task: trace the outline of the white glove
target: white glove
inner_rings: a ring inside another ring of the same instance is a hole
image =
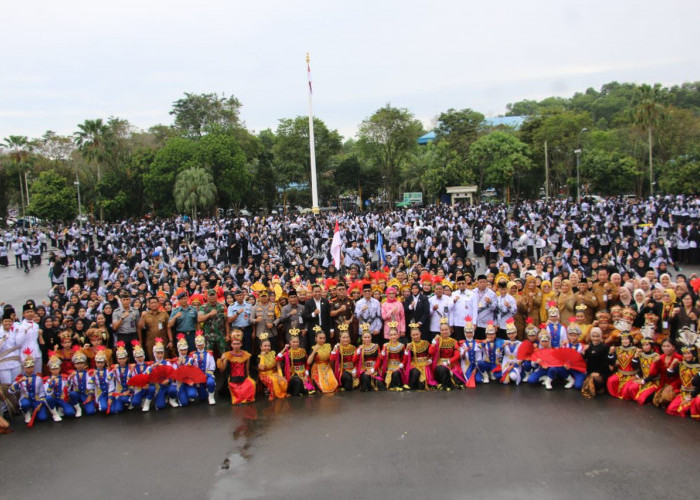
[[[405,353],[405,355],[409,355],[410,351],[408,350],[406,350]]]
[[[351,371],[353,377],[355,377],[357,373],[356,369],[353,369],[352,372]]]
[[[374,372],[374,368],[371,368],[367,371],[371,374],[375,373]]]
[[[403,369],[404,367],[403,363],[400,363],[399,365],[399,369]]]
[[[357,355],[361,355],[362,347],[359,347],[356,352]]]
[[[305,372],[305,376],[309,377],[307,376],[309,376],[309,372],[307,369]]]

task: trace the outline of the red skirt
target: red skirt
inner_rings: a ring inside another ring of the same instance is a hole
[[[256,386],[254,380],[248,377],[239,383],[233,382],[229,382],[229,387],[231,395],[231,404],[233,405],[254,402],[255,400],[255,396]]]

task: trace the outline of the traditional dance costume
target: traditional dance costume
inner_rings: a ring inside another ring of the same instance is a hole
[[[316,387],[323,393],[327,394],[337,392],[338,384],[330,365],[331,347],[328,343],[317,347],[316,351],[310,371],[311,377]]]

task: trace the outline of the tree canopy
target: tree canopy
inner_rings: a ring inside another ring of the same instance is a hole
[[[576,196],[576,151],[580,151],[580,179],[583,193],[600,194],[696,193],[695,180],[700,172],[700,81],[671,86],[610,82],[598,89],[588,88],[569,97],[553,96],[538,100],[525,100],[507,104],[505,115],[522,117],[520,127],[490,126],[479,110],[451,108],[435,114],[435,139],[421,146],[416,141],[426,130],[410,109],[387,104],[374,111],[358,125],[356,136],[346,138],[321,118],[314,118],[316,162],[321,206],[339,203],[339,197],[370,199],[371,203],[395,203],[407,191],[422,191],[427,201],[439,199],[450,185],[477,184],[480,189],[496,188],[502,198],[538,197],[545,186],[545,170],[549,171],[549,192],[565,196]],[[0,140],[0,217],[5,217],[8,207],[21,207],[49,220],[67,220],[75,215],[76,182],[79,182],[84,213],[110,221],[150,214],[167,216],[182,210],[192,212],[194,204],[178,204],[176,185],[182,173],[197,168],[197,180],[210,175],[214,188],[196,204],[200,214],[246,206],[255,210],[272,210],[279,204],[310,206],[309,122],[307,116],[281,117],[275,130],[250,131],[240,119],[241,103],[233,94],[187,93],[171,105],[172,122],[138,130],[121,117],[92,117],[77,124],[71,136],[49,131],[34,139],[17,133]]]

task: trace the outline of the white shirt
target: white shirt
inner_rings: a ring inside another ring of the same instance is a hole
[[[452,316],[450,324],[453,326],[464,327],[465,325],[465,316],[472,316],[472,321],[476,322],[476,312],[474,308],[472,299],[473,295],[473,291],[468,289],[463,290],[465,291],[457,290],[451,296],[453,303]]]

